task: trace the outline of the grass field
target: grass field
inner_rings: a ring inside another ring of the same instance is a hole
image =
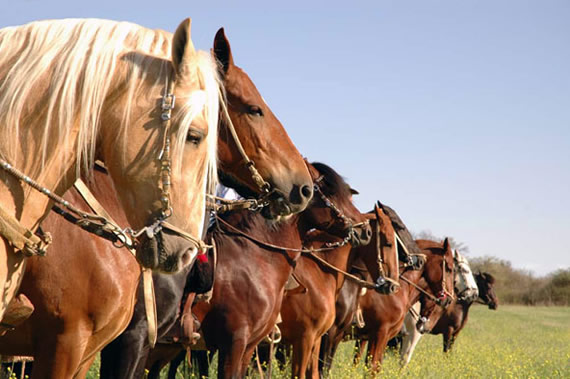
[[[546,307],[500,306],[498,311],[490,311],[485,307],[476,305],[472,307],[468,324],[459,337],[451,354],[444,355],[442,351],[442,337],[428,335],[421,340],[409,365],[405,370],[401,371],[398,362],[398,357],[391,352],[386,355],[381,377],[396,378],[570,378],[570,307]],[[333,378],[358,378],[369,377],[366,367],[362,363],[356,366],[352,364],[353,342],[346,342],[341,345],[331,372]],[[284,371],[274,370],[273,378],[288,378],[290,374],[286,367]],[[178,377],[193,377],[180,368]],[[92,367],[90,378],[98,377],[96,367]],[[216,376],[215,364],[210,370],[211,378]],[[252,371],[252,377],[258,376]]]

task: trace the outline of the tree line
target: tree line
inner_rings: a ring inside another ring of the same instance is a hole
[[[528,270],[514,268],[510,261],[491,256],[475,257],[470,257],[468,245],[449,237],[452,248],[456,249],[466,256],[474,273],[479,271],[491,273],[496,280],[494,288],[500,302],[507,304],[542,305],[570,306],[570,267],[558,270],[544,276],[537,276]],[[443,238],[436,237],[428,230],[413,234],[416,239],[442,240]]]

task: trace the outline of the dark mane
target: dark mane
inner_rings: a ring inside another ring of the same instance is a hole
[[[481,274],[489,284],[493,285],[495,284],[495,280],[494,276],[489,273],[485,272],[481,273]]]
[[[228,222],[238,229],[246,233],[259,234],[261,237],[268,233],[279,233],[283,225],[287,223],[285,220],[280,222],[263,217],[259,212],[253,212],[249,210],[236,210],[228,212],[219,215],[219,217]],[[215,230],[216,223],[213,223],[210,227],[211,231]],[[227,229],[224,225],[220,225],[223,230]]]
[[[329,166],[325,164],[317,162],[313,162],[312,165],[322,175],[322,179],[319,183],[320,188],[326,196],[338,196],[344,198],[349,198],[353,195],[350,190],[350,187],[340,175],[333,169]]]
[[[411,234],[395,210],[388,206],[379,202],[378,203],[383,211],[390,219],[393,227],[399,237],[405,245],[410,254],[420,254],[421,251],[416,244]]]

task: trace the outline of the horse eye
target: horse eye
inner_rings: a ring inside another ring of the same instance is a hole
[[[248,107],[247,112],[249,115],[256,116],[260,117],[263,116],[263,112],[261,108],[260,107],[255,105],[252,105]]]
[[[201,142],[203,138],[203,134],[195,130],[190,130],[187,135],[186,141],[191,143],[195,145],[197,145]]]

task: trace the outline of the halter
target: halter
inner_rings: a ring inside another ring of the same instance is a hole
[[[438,292],[436,297],[402,275],[405,273],[400,274],[399,277],[402,280],[415,288],[420,292],[426,296],[435,303],[445,309],[451,302],[454,298],[453,294],[449,292],[446,288],[445,279],[445,268],[446,266],[445,259],[442,259],[442,290]]]

